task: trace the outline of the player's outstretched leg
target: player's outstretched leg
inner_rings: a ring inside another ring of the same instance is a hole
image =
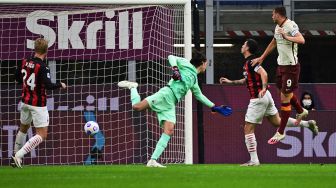
[[[41,143],[42,143],[43,139],[40,135],[36,134],[35,136],[28,140],[28,142],[16,153],[14,157],[12,157],[16,165],[16,167],[21,168],[22,168],[22,159],[24,156],[24,155],[28,153],[37,146]]]
[[[120,81],[118,84],[118,86],[122,88],[126,88],[130,89],[133,88],[137,88],[138,87],[138,83],[137,82],[133,82],[125,80],[124,81]]]
[[[317,135],[319,131],[318,128],[316,121],[314,120],[303,121],[303,119],[297,126],[296,123],[296,119],[292,118],[289,118],[287,123],[287,127],[296,127],[300,126],[301,127],[308,128],[313,134],[315,136]]]
[[[130,89],[131,93],[131,100],[132,106],[133,106],[141,101],[141,98],[137,91],[138,83],[134,82],[126,81],[127,80],[123,81],[122,81],[118,83],[118,86],[122,88],[126,88]]]
[[[38,127],[40,128],[36,128],[36,135],[29,139],[25,144],[15,155],[15,156],[11,158],[14,160],[16,167],[21,168],[22,168],[22,161],[23,157],[33,149],[36,147],[46,139],[47,135],[48,127]]]

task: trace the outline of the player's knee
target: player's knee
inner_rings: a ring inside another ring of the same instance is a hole
[[[47,134],[43,135],[39,135],[41,136],[43,141],[45,141],[47,138]]]
[[[36,134],[40,136],[41,136],[43,141],[47,139],[47,135],[48,131],[47,127],[42,127],[44,128],[37,128],[36,130]]]
[[[20,126],[20,132],[25,133],[25,135],[30,127],[29,123],[28,125],[22,124]]]
[[[245,135],[254,133],[254,125],[247,123],[246,125],[245,123],[244,130]]]
[[[174,130],[165,130],[164,133],[170,136],[172,136],[174,132]]]
[[[174,129],[170,127],[164,129],[164,133],[170,136],[172,136],[174,132]]]

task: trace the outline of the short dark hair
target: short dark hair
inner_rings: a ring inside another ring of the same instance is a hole
[[[203,64],[203,63],[207,61],[207,60],[203,54],[198,51],[195,50],[193,53],[193,56],[191,60],[190,61],[191,64],[195,66],[195,68],[197,68]]]
[[[282,16],[285,17],[286,17],[286,8],[282,6],[280,7],[276,7],[273,9],[275,13],[277,13]]]
[[[256,54],[256,53],[258,49],[258,43],[253,39],[247,39],[246,41],[247,43],[248,48],[249,46],[249,52],[252,54]]]

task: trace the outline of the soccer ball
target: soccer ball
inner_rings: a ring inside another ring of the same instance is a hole
[[[96,122],[92,121],[88,121],[84,126],[84,130],[87,135],[91,135],[92,136],[97,133],[99,132],[99,126]]]

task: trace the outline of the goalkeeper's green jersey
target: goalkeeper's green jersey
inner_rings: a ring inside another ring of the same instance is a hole
[[[170,87],[174,94],[177,100],[180,101],[182,97],[184,97],[187,93],[189,89],[191,90],[196,99],[203,103],[205,105],[209,107],[215,106],[213,105],[215,104],[208,99],[208,98],[203,95],[199,87],[198,83],[197,74],[197,70],[190,62],[190,61],[184,58],[178,57],[171,55],[169,57],[168,55],[168,60],[171,66],[177,66],[181,75],[182,79],[183,80],[175,81],[172,79],[169,81],[168,86]]]

